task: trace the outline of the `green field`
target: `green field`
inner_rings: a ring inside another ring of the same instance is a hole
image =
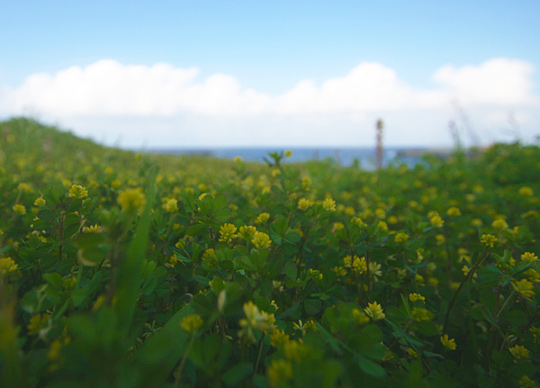
[[[445,161],[430,156],[413,168],[398,165],[374,172],[342,167],[330,161],[288,164],[284,154],[269,155],[267,165],[192,156],[142,155],[105,147],[22,117],[0,123],[0,387],[7,387],[374,387],[537,387],[540,376],[539,250],[540,224],[540,150],[539,146],[500,143],[468,155],[458,152]]]

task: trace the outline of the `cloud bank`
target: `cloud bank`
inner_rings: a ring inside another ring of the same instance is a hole
[[[126,65],[110,59],[104,59],[84,67],[74,66],[53,74],[43,73],[30,75],[22,84],[14,88],[0,87],[0,115],[17,115],[32,111],[47,119],[71,126],[75,132],[105,142],[120,141],[121,145],[134,146],[145,144],[149,146],[172,145],[178,146],[259,145],[367,145],[372,143],[373,121],[379,116],[387,121],[387,142],[398,145],[427,144],[449,139],[445,128],[452,117],[452,101],[456,101],[469,112],[473,112],[481,127],[493,132],[503,127],[510,111],[523,127],[524,136],[532,136],[540,131],[540,117],[535,112],[540,100],[534,93],[533,75],[535,69],[530,63],[516,59],[494,58],[480,64],[457,67],[446,65],[436,70],[431,77],[431,86],[425,89],[413,88],[403,81],[394,70],[376,62],[363,62],[344,75],[319,82],[304,79],[280,95],[270,95],[244,87],[232,76],[218,73],[202,78],[198,68],[179,68],[162,63],[151,66]],[[497,140],[493,135],[484,141]]]

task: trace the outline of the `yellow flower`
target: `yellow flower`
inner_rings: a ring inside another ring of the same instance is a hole
[[[515,291],[519,293],[522,297],[528,300],[530,300],[535,293],[534,290],[534,284],[527,279],[523,279],[518,281],[513,281],[511,284]]]
[[[286,358],[294,362],[299,362],[303,360],[309,353],[310,349],[304,344],[300,341],[291,341],[285,344],[284,351]]]
[[[365,324],[369,322],[369,319],[367,315],[363,312],[358,309],[353,309],[352,312],[353,318],[357,323],[361,325]]]
[[[293,371],[291,362],[283,359],[274,359],[268,367],[266,372],[268,377],[269,383],[271,387],[277,387],[286,384],[293,376]]]
[[[407,352],[410,358],[417,358],[419,355],[419,353],[415,351],[415,350],[411,348],[407,348]]]
[[[304,177],[302,180],[302,188],[307,191],[311,189],[310,188],[312,181],[310,177]]]
[[[344,229],[344,224],[340,222],[336,222],[335,224],[334,222],[333,228],[335,231],[339,230]]]
[[[183,318],[180,324],[181,328],[187,332],[191,334],[193,334],[198,331],[201,326],[202,326],[203,322],[202,318],[199,315],[195,314],[194,315],[190,315]]]
[[[336,204],[334,200],[330,198],[326,198],[323,202],[322,205],[324,210],[334,212],[336,211]]]
[[[490,234],[483,234],[481,238],[481,242],[484,246],[489,247],[493,247],[495,243],[496,241],[497,243],[497,237],[494,236]]]
[[[206,249],[202,256],[203,261],[204,260],[217,259],[217,257],[214,249],[210,248],[211,249]]]
[[[252,240],[253,245],[258,249],[266,249],[270,247],[271,243],[270,237],[265,233],[263,232],[256,232]]]
[[[424,308],[418,308],[414,307],[411,313],[414,319],[419,322],[424,321],[429,321],[433,318],[433,314],[428,310]]]
[[[249,339],[253,342],[257,341],[256,340],[253,334],[253,330],[258,330],[262,331],[266,333],[271,333],[275,328],[274,324],[275,320],[274,314],[269,314],[263,311],[260,311],[258,307],[251,301],[244,304],[243,309],[246,317],[245,319],[241,319],[239,323],[242,328],[239,334],[242,335],[247,335]]]
[[[298,209],[305,211],[311,207],[312,205],[312,201],[309,201],[311,200],[305,198],[301,198],[298,202]]]
[[[128,213],[140,213],[146,204],[146,198],[141,188],[130,188],[120,192],[117,199],[118,204],[121,206],[122,210]]]
[[[416,293],[410,293],[409,296],[409,300],[412,302],[419,301],[419,300],[423,302],[425,301],[425,297],[420,294]]]
[[[527,376],[528,375],[523,375],[519,381],[520,387],[521,388],[538,388],[538,384]]]
[[[376,282],[378,277],[382,276],[381,265],[381,264],[371,261],[369,264],[369,272],[370,276],[374,278]],[[364,256],[360,262],[359,265],[358,270],[360,270],[360,268],[364,268],[366,262],[362,263],[363,258],[365,260]],[[353,267],[355,267],[354,261],[353,263]]]
[[[375,213],[376,217],[380,219],[384,219],[386,217],[386,213],[384,209],[378,208],[375,211]]]
[[[508,227],[508,225],[504,219],[500,218],[493,221],[492,226],[497,229],[507,229]]]
[[[362,274],[366,272],[367,270],[367,263],[365,257],[359,258],[358,256],[354,256],[352,263],[352,267],[354,272],[358,274]],[[377,276],[377,272],[379,268],[380,270],[380,265],[375,265],[375,267],[372,267],[372,264],[377,264],[372,262],[371,264],[370,262],[370,272],[372,276]]]
[[[259,214],[255,221],[256,224],[263,224],[267,222],[270,217],[269,213],[263,213]]]
[[[23,182],[20,182],[18,186],[18,190],[22,191],[26,193],[32,193],[33,191],[33,189],[31,185],[27,183]]]
[[[482,220],[478,218],[476,218],[471,221],[471,225],[475,227],[481,227],[483,224]]]
[[[514,347],[509,348],[509,350],[512,355],[516,360],[527,359],[530,357],[530,351],[526,348],[523,346],[519,345],[515,345]]]
[[[272,346],[276,348],[280,348],[290,341],[289,335],[284,332],[284,331],[275,329],[277,330],[274,330],[270,337],[270,342]]]
[[[290,158],[292,155],[293,154],[291,150],[286,150],[284,153],[287,158]]]
[[[461,214],[461,212],[459,208],[455,207],[452,207],[447,210],[447,215],[452,216],[460,216]]]
[[[310,268],[308,271],[313,280],[322,280],[323,278],[323,274],[318,270],[314,270]]]
[[[521,259],[523,262],[530,263],[534,262],[538,260],[537,256],[533,253],[529,252],[527,252],[521,255]]]
[[[432,217],[431,216],[430,221],[431,225],[436,228],[440,228],[443,226],[444,222],[443,220],[440,216],[436,215]]]
[[[78,199],[82,199],[88,196],[88,192],[86,188],[80,185],[79,185],[73,184],[69,190],[69,192],[68,197]]]
[[[519,189],[519,195],[523,197],[530,197],[534,194],[532,189],[528,187],[523,187]]]
[[[524,273],[524,275],[530,282],[535,283],[540,283],[540,275],[535,269],[531,268],[528,268]]]
[[[103,231],[103,227],[98,225],[91,225],[87,227],[86,226],[82,228],[83,233],[100,233]]]
[[[366,225],[361,218],[357,217],[353,217],[351,220],[351,223],[358,226],[358,227],[362,227]]]
[[[162,207],[166,212],[173,213],[179,210],[178,209],[177,200],[175,199],[166,199],[168,200],[164,203],[163,203]]]
[[[220,236],[219,241],[230,243],[233,239],[237,237],[236,233],[237,229],[234,225],[229,223],[226,223],[220,227]]]
[[[377,229],[382,231],[384,232],[388,232],[388,227],[387,223],[383,221],[379,221],[379,223],[377,225]]]
[[[374,303],[368,303],[368,307],[364,308],[365,313],[374,320],[380,320],[385,318],[385,313],[384,313],[381,305],[376,302],[372,302]]]
[[[234,158],[234,162],[237,163],[241,163],[243,160],[243,158],[239,156],[237,156]]]
[[[48,320],[50,316],[51,315],[44,313],[46,314],[37,314],[33,316],[30,320],[30,322],[28,325],[28,332],[30,335],[34,335],[38,334],[43,327],[44,327]]]
[[[239,229],[239,236],[246,240],[247,241],[251,241],[257,232],[257,231],[256,227],[252,226],[241,226]]]
[[[26,210],[25,206],[24,206],[20,204],[17,204],[13,206],[13,210],[16,214],[21,215],[22,215],[26,214]]]
[[[419,274],[415,274],[415,283],[419,284],[417,285],[422,287],[426,284],[425,283],[423,276]]]
[[[450,350],[454,350],[458,347],[457,346],[454,339],[449,339],[448,335],[446,334],[444,334],[444,335],[440,337],[441,344],[447,349]]]
[[[46,201],[41,197],[37,198],[34,202],[34,206],[39,207],[43,206],[44,204],[45,206]]]
[[[17,271],[18,267],[18,266],[15,262],[11,257],[8,257],[0,259],[0,272],[4,275]]]
[[[409,235],[404,233],[400,233],[402,232],[395,234],[395,241],[398,243],[406,242],[409,238]]]

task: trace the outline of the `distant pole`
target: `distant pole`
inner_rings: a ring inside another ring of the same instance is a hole
[[[376,168],[379,170],[383,168],[383,132],[384,124],[382,119],[378,119],[376,123]]]

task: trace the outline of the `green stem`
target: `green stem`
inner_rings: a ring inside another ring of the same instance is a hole
[[[264,332],[259,342],[259,347],[258,354],[255,365],[254,372],[257,373],[261,357],[263,345],[264,345],[264,339],[265,335]]]
[[[180,364],[179,365],[174,374],[175,377],[175,381],[174,388],[178,388],[179,386],[185,362],[193,345],[195,338],[193,334],[184,353],[184,354]]]
[[[451,310],[455,303],[459,294],[464,286],[473,276],[477,269],[487,258],[489,256],[489,252],[486,252],[485,256],[479,261],[472,266],[467,275],[462,281],[459,286],[455,293],[450,302],[446,313],[445,318],[443,329],[443,333],[446,333],[448,322],[449,317]]]

